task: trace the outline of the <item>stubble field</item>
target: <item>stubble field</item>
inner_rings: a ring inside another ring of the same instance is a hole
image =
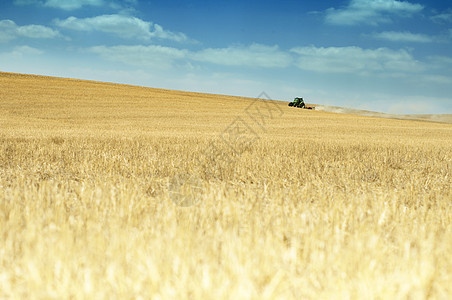
[[[287,102],[269,101],[264,93],[257,99],[192,93],[0,72],[0,298],[31,299],[255,299],[448,299],[452,297],[452,124],[385,119],[288,108]]]

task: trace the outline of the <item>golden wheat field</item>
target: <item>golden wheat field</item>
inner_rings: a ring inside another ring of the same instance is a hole
[[[50,77],[0,73],[0,299],[452,299],[452,124],[376,118],[290,108],[285,102],[267,100],[268,95],[262,94],[256,99],[184,92]]]

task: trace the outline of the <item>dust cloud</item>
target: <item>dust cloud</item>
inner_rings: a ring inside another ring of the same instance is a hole
[[[452,114],[437,114],[415,115],[400,115],[383,113],[364,110],[360,110],[356,109],[339,107],[334,106],[320,105],[316,105],[315,108],[318,111],[322,111],[336,113],[348,114],[364,116],[371,117],[376,117],[393,119],[410,120],[430,121],[433,122],[449,123],[452,124]]]

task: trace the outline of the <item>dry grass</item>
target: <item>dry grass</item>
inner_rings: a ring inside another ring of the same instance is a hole
[[[448,124],[382,119],[289,108],[286,103],[257,101],[245,98],[190,93],[53,78],[0,73],[0,289],[0,298],[33,299],[93,298],[190,299],[308,299],[331,298],[370,299],[448,299],[452,297],[452,189],[452,126]],[[175,206],[176,192],[197,203],[189,207]]]

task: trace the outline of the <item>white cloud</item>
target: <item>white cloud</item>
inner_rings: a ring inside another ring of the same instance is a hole
[[[135,17],[130,16],[113,14],[114,15],[104,15],[88,18],[80,19],[72,16],[64,20],[55,20],[56,25],[63,28],[81,31],[97,31],[115,34],[123,38],[135,38],[145,40],[149,40],[152,38],[157,38],[173,40],[179,42],[187,41],[189,39],[182,33],[175,33],[163,29],[160,25],[145,21]]]
[[[19,37],[36,38],[51,38],[62,37],[58,31],[48,27],[40,25],[34,25],[18,26],[14,21],[10,20],[0,20],[0,41],[8,41]]]
[[[208,48],[192,54],[192,59],[197,61],[206,62],[222,65],[231,66],[263,67],[288,67],[292,62],[292,58],[290,54],[279,50],[278,46],[269,46],[258,44],[253,44],[247,47],[243,46],[233,46],[226,48],[218,48],[216,49]]]
[[[427,81],[430,82],[437,84],[452,85],[452,78],[451,76],[437,75],[426,75],[422,77],[422,78]]]
[[[452,66],[452,57],[442,56],[431,56],[427,57],[429,67],[435,69],[441,69],[445,68],[449,71]]]
[[[277,46],[269,46],[254,44],[247,47],[243,46],[239,46],[217,49],[206,49],[196,52],[190,51],[186,49],[181,49],[151,45],[153,46],[148,46],[139,45],[131,46],[116,46],[112,47],[100,46],[90,48],[90,52],[96,53],[105,59],[113,61],[118,61],[130,65],[148,67],[156,67],[162,69],[167,69],[176,64],[182,65],[193,68],[192,62],[206,62],[221,65],[233,66],[262,67],[276,68],[289,66],[293,61],[291,53],[280,51]]]
[[[16,38],[17,34],[16,30],[17,28],[17,26],[13,21],[9,20],[1,20],[0,23],[0,42],[3,41],[8,41],[12,39]]]
[[[276,46],[269,46],[257,44],[247,46],[232,46],[227,48],[207,49],[196,51],[159,46],[145,46],[141,45],[129,46],[117,46],[109,47],[105,46],[91,47],[89,51],[98,54],[105,59],[130,65],[144,67],[151,67],[161,69],[168,69],[174,66],[180,66],[190,67],[195,62],[200,62],[233,67],[272,68],[283,68],[294,66],[304,70],[326,73],[353,73],[359,75],[381,75],[403,76],[408,73],[423,71],[425,68],[423,64],[415,60],[407,50],[392,50],[387,48],[367,49],[356,47],[338,47],[318,48],[313,46],[292,48],[289,53],[281,50]]]
[[[0,53],[0,59],[5,62],[10,61],[21,59],[24,57],[31,56],[40,55],[44,53],[40,50],[29,46],[23,45],[25,46],[18,46],[14,48],[11,52],[6,52]]]
[[[21,55],[39,55],[43,53],[41,50],[28,46],[24,45],[26,46],[21,46],[15,47],[13,53],[15,53]]]
[[[42,1],[38,0],[15,0],[13,4],[20,5],[38,5],[46,7],[56,8],[66,10],[73,10],[82,8],[84,6],[109,6],[113,8],[119,8],[119,5],[113,1],[95,0],[46,0]]]
[[[72,10],[81,8],[83,6],[102,6],[106,3],[102,0],[49,0],[45,1],[44,6],[63,9],[66,10]]]
[[[434,41],[434,38],[424,34],[416,34],[409,32],[403,32],[388,31],[384,32],[378,33],[373,34],[373,37],[379,39],[391,41],[396,42],[404,42],[425,43],[429,43]]]
[[[42,1],[34,0],[15,0],[12,2],[16,5],[29,5],[38,4]]]
[[[434,22],[441,23],[445,23],[452,22],[452,9],[450,9],[442,13],[432,16],[431,18]]]
[[[89,49],[91,52],[96,53],[105,59],[130,65],[141,67],[148,67],[162,69],[167,69],[174,65],[176,61],[183,59],[187,56],[187,51],[169,47],[157,46],[144,46],[139,45],[135,46],[115,46],[111,47],[101,46],[93,47]]]
[[[370,49],[364,49],[357,47],[328,47],[328,48],[309,46],[311,47],[303,47],[293,48],[291,51],[299,56],[296,62],[298,68],[305,70],[328,73],[354,73],[363,75],[372,73],[387,72],[395,73],[400,72],[420,71],[423,67],[405,50],[391,50],[386,48]]]
[[[47,27],[40,25],[25,25],[27,26],[22,26],[17,28],[17,33],[21,36],[32,38],[54,38],[60,36],[59,32],[48,27]]]
[[[391,22],[391,16],[410,16],[422,10],[423,6],[419,4],[414,4],[406,1],[388,0],[351,0],[347,7],[339,9],[331,8],[327,9],[326,14],[326,20],[328,23],[342,25],[353,25],[361,23],[374,25]]]

